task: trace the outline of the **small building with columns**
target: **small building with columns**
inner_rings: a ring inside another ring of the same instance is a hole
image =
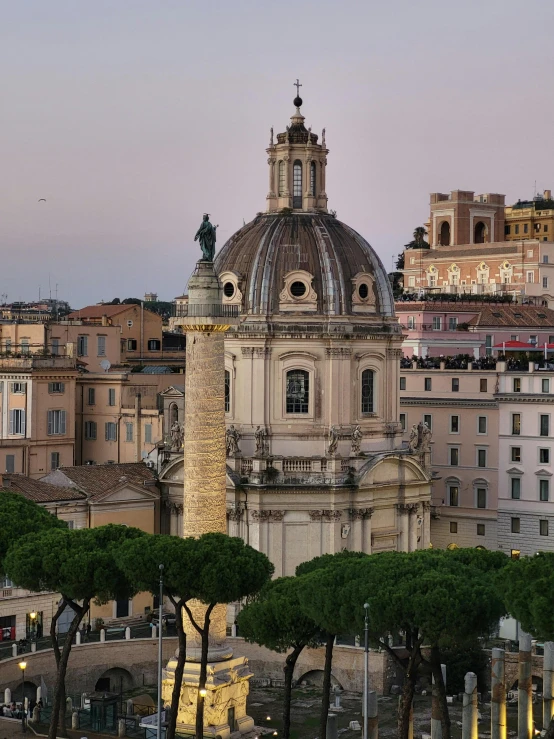
[[[268,155],[270,181],[266,213],[260,214],[234,234],[217,254],[214,265],[223,288],[224,304],[238,307],[241,319],[225,335],[225,411],[227,430],[227,498],[229,531],[270,556],[277,576],[294,574],[297,564],[319,555],[349,549],[370,552],[422,549],[430,544],[430,469],[428,448],[417,440],[409,448],[403,447],[399,413],[399,363],[403,333],[396,318],[389,280],[380,259],[363,237],[327,210],[325,171],[328,151],[325,140],[305,127],[298,96],[290,125],[274,139],[272,130]],[[173,456],[159,475],[172,504],[182,500],[183,460]]]

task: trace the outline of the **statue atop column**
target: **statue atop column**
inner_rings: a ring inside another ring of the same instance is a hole
[[[216,234],[217,225],[213,226],[209,220],[209,214],[204,214],[202,223],[197,232],[194,238],[195,241],[199,241],[203,256],[203,261],[213,262],[215,254]]]

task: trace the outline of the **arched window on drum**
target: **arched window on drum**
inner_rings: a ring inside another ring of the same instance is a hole
[[[362,372],[361,379],[361,414],[374,413],[374,378],[375,374],[373,370],[367,369]]]
[[[309,413],[309,373],[304,370],[291,370],[286,373],[286,413]]]
[[[315,197],[316,195],[316,164],[313,160],[310,166],[310,194]]]
[[[225,413],[229,413],[230,411],[231,384],[230,373],[228,370],[225,370],[224,381],[225,386],[224,389],[224,400],[225,398],[224,407]]]

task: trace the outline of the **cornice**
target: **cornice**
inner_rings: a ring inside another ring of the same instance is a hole
[[[498,404],[496,399],[465,399],[446,397],[448,398],[432,398],[407,396],[409,397],[400,397],[400,406],[410,406],[415,405],[417,406],[440,407],[444,406],[449,407],[484,408],[497,408]]]
[[[494,395],[498,402],[507,403],[517,402],[530,403],[539,403],[552,405],[554,402],[554,396],[547,394],[511,393],[499,393]]]

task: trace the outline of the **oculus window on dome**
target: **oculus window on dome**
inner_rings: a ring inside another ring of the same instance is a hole
[[[309,413],[309,373],[304,370],[292,370],[286,373],[286,413]]]
[[[224,295],[228,298],[232,298],[235,292],[235,287],[232,282],[228,281],[224,283],[223,289]]]
[[[290,289],[291,295],[297,298],[302,297],[307,293],[307,288],[304,282],[296,281],[291,284]]]

